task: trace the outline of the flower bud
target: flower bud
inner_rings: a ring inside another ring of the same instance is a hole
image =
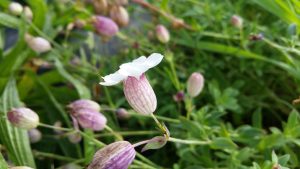
[[[101,14],[105,15],[108,9],[108,4],[107,0],[93,0],[93,3],[92,1],[94,8],[96,14]]]
[[[167,43],[170,39],[170,35],[168,30],[167,30],[165,26],[161,25],[157,25],[156,28],[156,35],[159,41],[163,43]]]
[[[28,135],[31,143],[36,143],[40,141],[42,137],[42,134],[38,129],[34,128],[32,130],[31,128],[28,132]]]
[[[111,37],[115,35],[119,30],[119,29],[117,25],[114,21],[107,17],[101,16],[96,16],[94,19],[94,26],[98,34],[99,34],[105,37]]]
[[[17,15],[17,16],[22,14],[23,10],[23,6],[20,4],[16,2],[11,2],[9,6],[9,10],[13,15]]]
[[[96,111],[100,111],[100,105],[96,102],[91,100],[85,99],[79,99],[81,100],[77,100],[73,102],[66,107],[70,108],[72,111],[76,111],[78,109],[90,109]]]
[[[9,169],[33,169],[33,168],[25,166],[18,166],[14,167],[10,167]]]
[[[254,41],[258,41],[263,39],[264,37],[265,36],[261,33],[257,34],[252,34],[249,36],[249,40]]]
[[[174,95],[173,96],[174,101],[176,102],[180,102],[184,100],[185,94],[183,91],[180,91],[178,92]]]
[[[75,144],[80,142],[82,139],[82,137],[80,133],[76,132],[77,133],[73,133],[68,136],[68,138],[70,142]]]
[[[125,80],[124,81],[124,93],[126,98],[128,102],[135,111],[139,113],[146,114],[150,114],[154,112],[156,110],[157,102],[156,96],[149,82],[144,74],[143,74],[138,78],[137,78],[130,76]]]
[[[81,29],[86,25],[86,21],[81,19],[77,19],[76,21],[75,19],[74,25],[76,28]]]
[[[130,115],[127,110],[123,108],[120,108],[116,110],[116,112],[117,118],[121,119],[125,119],[129,118]]]
[[[87,128],[91,129],[95,131],[98,131],[103,130],[107,122],[107,121],[106,117],[99,112],[91,109],[80,109],[75,111],[71,114],[75,117],[82,128]]]
[[[50,50],[51,50],[51,44],[45,39],[41,37],[34,37],[28,34],[25,35],[25,40],[27,44],[30,48],[36,52],[41,53],[46,52]]]
[[[7,113],[8,120],[15,126],[21,128],[26,129],[30,129],[35,128],[38,126],[39,122],[39,118],[37,114],[33,111],[31,109],[25,108],[16,108],[18,109],[14,109]]]
[[[25,15],[27,19],[32,20],[33,16],[32,10],[27,6],[25,6],[24,9],[24,15]]]
[[[113,20],[121,27],[127,26],[129,23],[129,15],[127,11],[124,7],[120,6],[113,6],[110,10],[110,16],[112,19]]]
[[[91,163],[88,167],[87,169],[127,169],[129,166],[133,161],[135,157],[136,153],[133,146],[128,142],[126,141],[119,141],[110,144],[101,149],[96,152],[93,159]]]
[[[242,28],[243,24],[243,20],[240,16],[236,15],[233,15],[231,18],[231,24],[236,27],[238,28]]]
[[[204,79],[202,75],[199,73],[195,72],[191,74],[188,80],[187,85],[187,90],[188,94],[192,97],[197,97],[195,96],[199,95],[203,88],[204,84]]]

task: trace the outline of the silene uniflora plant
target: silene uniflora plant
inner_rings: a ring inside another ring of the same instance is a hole
[[[277,169],[300,168],[300,119],[298,110],[300,86],[300,57],[299,29],[300,3],[296,0],[278,0],[228,1],[212,0],[206,1],[158,0],[59,0],[55,1],[35,0],[0,0],[0,169],[132,169],[161,169],[165,168],[182,169],[210,168],[251,169]],[[105,75],[113,70],[117,71]]]

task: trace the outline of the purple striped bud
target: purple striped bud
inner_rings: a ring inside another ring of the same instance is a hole
[[[42,134],[38,129],[34,128],[32,130],[31,128],[28,132],[28,135],[31,143],[36,143],[40,141],[42,137]]]
[[[119,30],[118,26],[114,21],[107,17],[101,16],[96,16],[94,19],[94,26],[98,34],[99,34],[105,37],[111,37],[115,35]]]
[[[37,114],[35,112],[28,108],[16,108],[7,113],[8,120],[9,120],[11,124],[17,127],[25,129],[30,129],[35,128],[38,126],[39,122],[39,118]]]
[[[88,167],[87,169],[127,169],[129,166],[133,161],[135,157],[136,153],[133,146],[128,142],[126,141],[119,141],[108,145],[101,149],[96,152],[93,159],[91,163]]]
[[[236,27],[238,28],[242,28],[243,24],[243,20],[240,16],[236,15],[233,15],[231,18],[231,24]]]
[[[76,118],[76,119],[82,128],[87,128],[91,129],[95,131],[98,131],[103,130],[107,122],[107,121],[106,117],[99,112],[91,109],[80,109],[73,112],[72,113],[73,117]]]
[[[203,76],[199,73],[197,72],[195,72],[191,74],[188,80],[187,85],[187,90],[188,94],[192,97],[197,97],[195,96],[199,95],[202,90],[204,86],[204,80]]]
[[[154,112],[156,110],[157,102],[156,96],[149,82],[144,74],[143,74],[138,78],[137,78],[130,76],[125,80],[124,81],[124,93],[126,98],[128,102],[135,111],[142,114],[150,114]]]
[[[167,43],[170,39],[170,35],[169,32],[165,26],[161,25],[157,25],[156,28],[156,35],[159,41],[163,43]]]
[[[129,23],[129,15],[127,11],[124,7],[120,6],[113,6],[110,10],[110,16],[112,19],[113,20],[121,27],[127,26]]]
[[[90,109],[96,111],[100,111],[100,105],[96,102],[91,100],[85,99],[79,99],[81,100],[77,100],[68,105],[67,107],[71,109],[71,111],[76,111],[78,109]]]

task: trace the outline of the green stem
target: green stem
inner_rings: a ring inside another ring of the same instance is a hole
[[[180,121],[175,119],[170,118],[162,116],[158,116],[156,115],[155,117],[160,120],[173,123],[180,123]],[[129,114],[135,116],[139,116],[143,117],[152,118],[151,116],[137,113],[133,113],[129,112]]]
[[[52,129],[56,130],[67,131],[73,131],[73,129],[66,128],[53,126],[51,125],[46,124],[42,123],[39,123],[39,126]]]
[[[33,153],[36,157],[44,157],[53,159],[65,161],[70,162],[78,161],[78,159],[76,159],[72,158],[59,155],[51,153],[43,152],[38,151],[34,150]],[[83,162],[84,160],[85,159],[80,159],[80,162]]]
[[[105,129],[109,131],[112,135],[114,135],[117,140],[123,140],[123,139],[122,135],[121,135],[117,133],[111,128],[109,126],[105,125]]]
[[[193,110],[193,101],[191,97],[190,96],[186,97],[187,98],[183,101],[185,101],[186,112],[187,111],[186,117],[189,121],[192,112]]]
[[[133,136],[142,135],[152,135],[159,134],[159,132],[157,131],[115,131],[115,133],[116,133],[123,136],[128,136],[135,135]],[[96,134],[95,137],[102,137],[115,135],[111,133],[104,133],[102,134]]]
[[[211,143],[211,142],[210,140],[206,141],[190,140],[186,140],[170,137],[169,137],[168,141],[176,143],[184,144],[195,145],[206,145]]]

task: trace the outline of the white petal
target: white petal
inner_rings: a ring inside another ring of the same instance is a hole
[[[117,72],[114,73],[109,75],[108,75],[104,77],[103,78],[104,82],[100,82],[101,85],[110,86],[110,85],[114,85],[120,82],[126,78],[127,77]]]
[[[132,61],[133,63],[137,63],[141,64],[146,63],[144,62],[148,59],[144,56],[142,56]]]
[[[138,77],[144,73],[144,72],[148,70],[148,67],[143,64],[133,63],[125,63],[127,64],[122,64],[120,67],[120,68],[118,72],[123,75],[126,76],[131,76]]]
[[[162,60],[164,56],[158,53],[154,53],[152,54],[147,58],[146,63],[149,67],[150,68],[154,67],[159,64]]]

